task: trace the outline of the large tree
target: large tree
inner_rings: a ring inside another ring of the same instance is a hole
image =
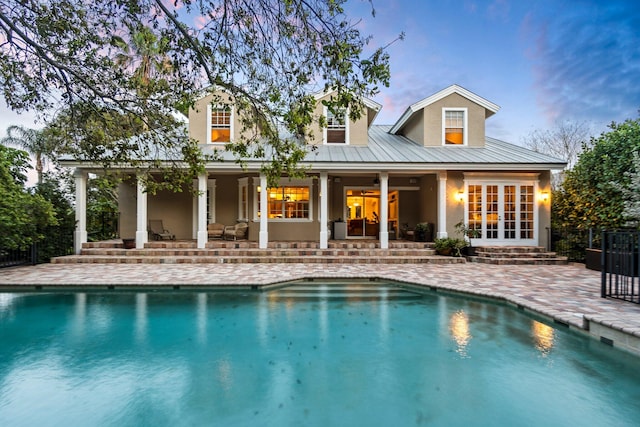
[[[0,250],[9,249],[24,249],[44,238],[43,229],[48,226],[57,224],[52,205],[39,194],[32,194],[23,187],[26,180],[26,173],[29,167],[27,152],[0,145]]]
[[[573,228],[586,229],[592,227],[613,229],[627,225],[628,216],[625,212],[625,195],[634,182],[629,171],[634,171],[634,160],[640,151],[640,119],[610,124],[610,130],[591,140],[591,146],[585,148],[572,170],[568,171],[565,179],[560,189],[554,193],[553,209],[555,226],[568,226]]]
[[[174,153],[174,160],[188,162],[192,175],[202,170],[203,160],[193,141],[187,141],[174,132],[179,122],[172,113],[176,109],[184,111],[208,88],[221,89],[232,96],[246,127],[260,128],[260,138],[236,141],[228,147],[242,160],[252,156],[266,159],[262,169],[272,179],[282,173],[299,174],[296,163],[307,149],[297,139],[308,134],[308,127],[313,121],[314,91],[338,91],[328,108],[348,107],[353,119],[362,113],[362,96],[371,96],[389,81],[388,55],[383,48],[368,48],[369,38],[360,34],[356,23],[350,21],[343,11],[344,0],[174,0],[111,0],[107,1],[59,0],[55,2],[0,0],[0,81],[7,103],[15,110],[36,109],[45,111],[64,103],[73,118],[92,108],[99,112],[105,109],[138,115],[145,123],[147,142],[116,141],[110,149],[97,152],[82,144],[85,135],[77,128],[70,133],[74,155],[105,164],[112,162],[114,154],[135,163],[138,158],[153,158],[155,152]],[[138,46],[138,66],[126,66],[125,56],[134,54],[134,49],[124,49],[125,45]],[[155,61],[165,65],[145,74],[144,67]],[[283,127],[297,138],[281,138]],[[152,150],[149,141],[163,149]],[[278,153],[272,159],[264,154],[268,152]],[[147,41],[145,52],[140,41]]]
[[[549,129],[539,129],[532,132],[523,139],[523,142],[526,147],[534,151],[550,155],[563,160],[567,161],[567,169],[571,169],[577,160],[584,147],[588,145],[592,134],[590,126],[587,122],[568,121],[558,121]]]
[[[0,142],[5,145],[17,147],[22,149],[31,155],[35,158],[38,183],[42,183],[43,173],[45,164],[45,160],[49,157],[51,150],[43,136],[42,131],[17,125],[12,125],[7,128],[7,136],[3,138]]]

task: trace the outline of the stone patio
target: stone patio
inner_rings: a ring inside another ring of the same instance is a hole
[[[600,272],[585,269],[582,264],[541,266],[531,265],[492,265],[471,263],[461,264],[306,264],[290,263],[286,264],[49,264],[0,270],[0,291],[40,291],[70,289],[94,289],[98,290],[127,288],[210,289],[222,288],[255,289],[289,281],[312,278],[343,279],[377,279],[412,284],[438,291],[461,292],[483,297],[489,297],[514,305],[516,309],[533,312],[547,317],[558,324],[583,332],[619,347],[640,355],[640,305],[612,299],[600,298]]]

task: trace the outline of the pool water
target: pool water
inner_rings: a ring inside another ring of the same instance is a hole
[[[640,415],[640,359],[563,328],[558,329],[506,306],[434,293],[419,294],[388,284],[367,282],[344,284],[303,284],[266,292],[198,292],[0,294],[0,423],[4,426],[386,426],[434,425],[439,426],[636,426]]]

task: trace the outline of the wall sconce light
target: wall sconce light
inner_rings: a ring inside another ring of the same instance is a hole
[[[256,187],[257,193],[260,193],[261,191],[261,186],[259,185]]]
[[[459,191],[455,194],[455,198],[457,202],[462,203],[464,201],[464,197],[465,195],[463,191]]]
[[[549,192],[545,191],[544,191],[540,193],[540,200],[543,202],[548,202],[549,200]]]
[[[378,186],[380,183],[380,181],[378,177],[376,176],[373,181],[374,186]]]

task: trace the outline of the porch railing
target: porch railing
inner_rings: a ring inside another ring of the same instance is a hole
[[[640,303],[640,278],[639,274],[640,258],[640,231],[611,231],[602,233],[601,274],[601,297],[621,299],[635,303]]]

